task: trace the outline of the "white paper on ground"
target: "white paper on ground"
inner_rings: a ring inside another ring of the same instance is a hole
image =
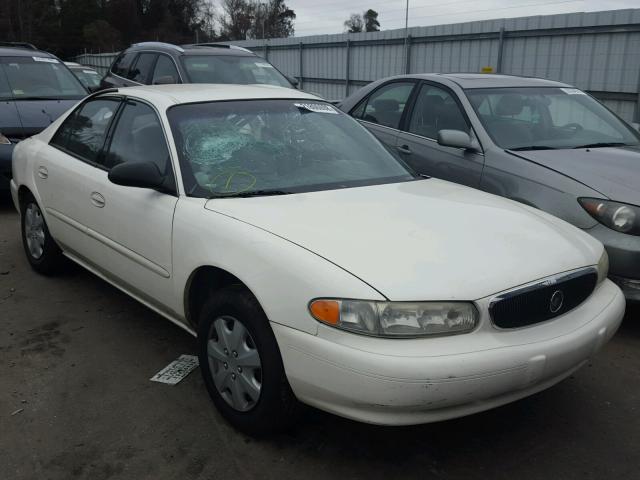
[[[190,373],[199,365],[197,356],[183,354],[160,371],[149,380],[172,385],[176,385]]]

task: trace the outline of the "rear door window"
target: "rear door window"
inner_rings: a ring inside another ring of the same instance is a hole
[[[111,70],[115,74],[122,77],[126,78],[127,76],[132,62],[135,57],[135,53],[129,52],[120,55],[113,65]]]
[[[415,83],[411,82],[394,82],[383,86],[374,91],[370,96],[351,112],[353,117],[369,122],[397,129],[399,128],[402,115],[407,104]]]
[[[121,100],[117,98],[97,98],[88,101],[66,119],[51,140],[51,144],[63,149],[82,159],[94,164],[101,164],[101,156],[107,133]]]
[[[171,77],[174,81],[170,83],[180,83],[180,78],[178,72],[172,59],[166,55],[159,55],[158,59],[156,63],[151,84],[155,84],[161,78],[163,83],[168,83],[168,77]]]
[[[154,53],[141,53],[138,57],[132,69],[131,69],[127,78],[133,81],[143,84],[147,84],[150,77],[153,66],[158,55]]]

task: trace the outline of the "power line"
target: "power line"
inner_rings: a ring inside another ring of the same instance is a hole
[[[516,8],[535,7],[539,6],[558,5],[573,3],[583,3],[583,0],[556,0],[556,1],[522,4],[511,6],[494,8],[470,10],[451,12],[417,16],[410,16],[411,20],[457,15],[462,13],[466,14],[473,13],[479,13],[509,10]],[[402,20],[402,17],[386,17],[382,18],[386,11],[379,11],[379,18],[384,21],[395,20]],[[317,24],[318,20],[313,21],[295,22],[294,27],[299,25],[312,23]],[[466,0],[463,2],[453,2],[456,3],[476,3],[476,0]],[[446,4],[440,4],[443,6]]]

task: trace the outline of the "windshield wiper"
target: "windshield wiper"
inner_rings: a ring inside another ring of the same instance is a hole
[[[226,194],[215,194],[209,197],[209,199],[232,198],[241,198],[261,196],[268,196],[287,195],[293,193],[293,192],[281,190],[257,190],[253,191],[241,192]]]
[[[558,148],[554,147],[541,145],[532,145],[530,146],[525,146],[512,148],[508,148],[507,150],[518,151],[541,150],[554,150]]]
[[[29,96],[21,97],[17,96],[19,97],[14,97],[14,100],[38,101],[49,100],[60,100],[62,99],[54,97],[34,96]]]
[[[625,146],[629,145],[623,142],[597,142],[599,143],[594,143],[582,145],[574,147],[573,146],[574,149],[589,148],[595,148],[612,147],[621,146]]]

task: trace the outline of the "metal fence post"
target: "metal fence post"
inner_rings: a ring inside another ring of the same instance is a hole
[[[349,39],[347,39],[346,44],[346,53],[345,86],[345,98],[349,96],[350,71],[350,43],[351,43]]]
[[[637,84],[636,88],[637,92],[636,93],[636,98],[635,111],[633,116],[634,120],[636,123],[640,123],[640,71],[639,71]]]
[[[412,37],[411,35],[407,35],[406,40],[406,49],[405,70],[405,74],[409,74],[411,69],[411,55]]]
[[[303,87],[303,44],[301,41],[299,44],[299,88],[302,89]]]
[[[504,27],[500,27],[499,37],[499,41],[497,58],[496,73],[502,73],[503,50],[504,46],[504,34],[505,32]]]

